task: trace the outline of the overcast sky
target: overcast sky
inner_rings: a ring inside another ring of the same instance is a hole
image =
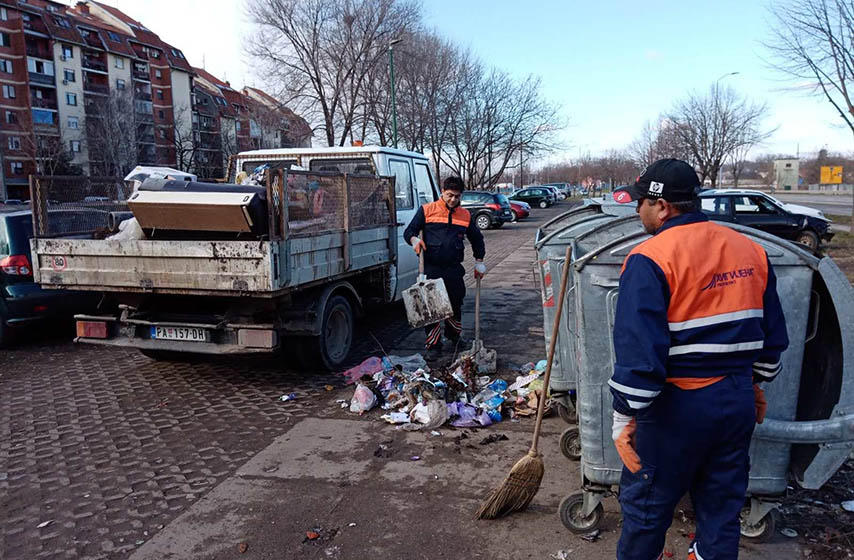
[[[600,154],[612,148],[624,148],[637,136],[646,119],[654,119],[688,91],[708,88],[716,79],[731,73],[721,81],[757,101],[766,101],[772,109],[766,127],[778,129],[760,152],[779,153],[813,152],[826,146],[831,151],[852,152],[852,136],[827,101],[792,91],[791,85],[764,64],[765,51],[760,42],[767,37],[768,4],[752,0],[646,0],[608,0],[597,2],[586,0],[423,0],[426,24],[478,54],[485,62],[502,68],[521,79],[531,74],[542,77],[546,97],[560,104],[571,126],[561,135],[566,148],[560,157],[574,158],[583,153]],[[257,76],[243,50],[243,39],[253,31],[240,0],[100,0],[120,8],[184,52],[189,61],[238,86],[246,84],[264,88],[264,77]]]

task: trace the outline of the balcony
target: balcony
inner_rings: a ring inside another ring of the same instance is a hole
[[[101,107],[96,103],[86,103],[84,110],[87,117],[102,118],[100,109]]]
[[[135,91],[134,96],[135,99],[147,101],[152,101],[152,97],[151,93],[147,93],[140,91]]]
[[[153,114],[142,112],[136,111],[135,115],[137,122],[148,123],[154,123]]]
[[[87,57],[84,57],[82,61],[82,68],[106,73],[108,68],[106,63],[99,60]]]
[[[28,42],[26,46],[26,52],[27,56],[28,56],[45,60],[52,60],[52,54],[48,48],[45,48],[39,45],[31,44]]]
[[[134,68],[132,71],[132,76],[134,80],[150,81],[150,75],[148,70],[142,70]]]
[[[32,107],[46,109],[58,110],[56,99],[36,98],[32,98],[31,103]]]
[[[29,80],[33,83],[46,85],[55,86],[55,78],[53,75],[41,74],[33,72],[29,72]]]
[[[91,83],[92,82],[84,82],[84,93],[92,93],[102,95],[109,95],[109,86],[107,85]]]

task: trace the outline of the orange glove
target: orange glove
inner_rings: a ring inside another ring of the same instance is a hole
[[[635,432],[637,427],[635,418],[615,411],[613,412],[612,436],[618,453],[622,461],[628,470],[633,473],[637,473],[641,468],[641,461],[634,447]]]
[[[766,413],[767,407],[767,403],[763,389],[760,388],[758,384],[753,384],[755,400],[756,422],[759,424],[763,423]]]
[[[423,240],[414,236],[410,241],[414,250],[416,255],[420,255],[421,251],[426,249],[426,246]]]

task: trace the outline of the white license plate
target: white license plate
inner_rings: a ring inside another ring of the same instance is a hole
[[[207,330],[200,328],[178,327],[160,327],[151,326],[151,339],[175,340],[197,342],[205,342],[207,339]]]

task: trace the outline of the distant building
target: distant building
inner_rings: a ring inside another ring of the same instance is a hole
[[[222,176],[229,154],[261,145],[266,147],[310,141],[311,132],[306,123],[261,90],[242,93],[204,71],[190,67],[181,50],[161,40],[154,32],[119,10],[92,0],[81,1],[72,7],[49,0],[0,0],[0,198],[28,198],[29,174],[81,172],[92,175],[122,175],[138,163],[175,167],[206,177]],[[105,107],[119,99],[127,109],[120,116],[128,122],[120,156],[106,157],[104,147]],[[282,125],[272,131],[264,118],[253,118],[253,108],[267,105],[283,115]],[[253,119],[258,130],[258,140],[252,138]]]
[[[775,188],[779,190],[796,190],[799,185],[799,159],[795,158],[788,158],[774,160]]]

